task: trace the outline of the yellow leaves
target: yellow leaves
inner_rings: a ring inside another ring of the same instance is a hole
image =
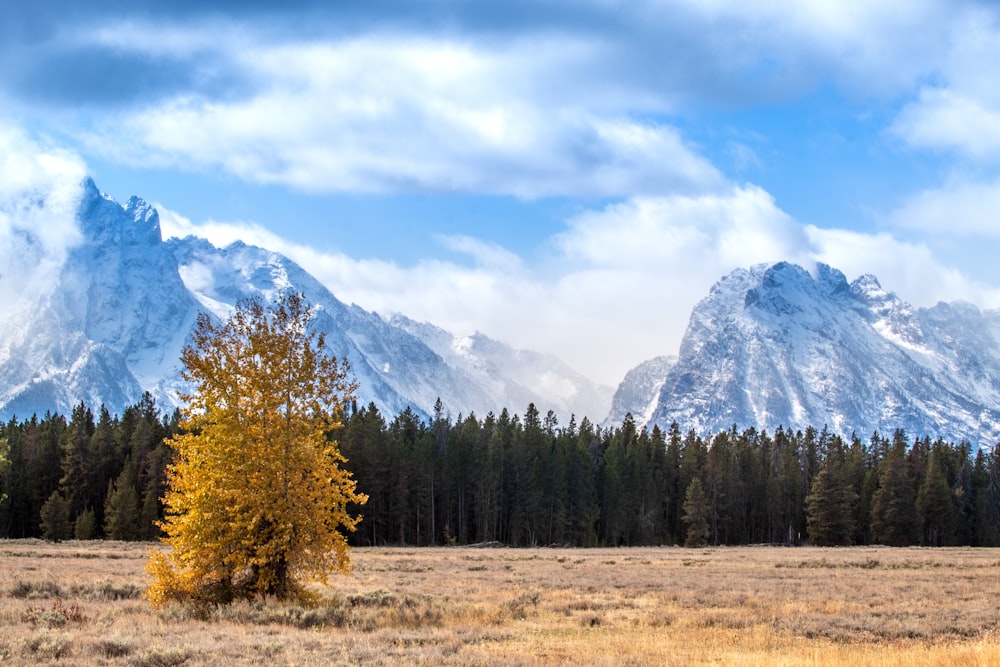
[[[185,376],[199,388],[183,412],[183,426],[190,431],[172,440],[178,458],[169,469],[164,528],[172,552],[150,560],[150,600],[224,601],[231,596],[300,594],[302,587],[296,579],[314,577],[324,581],[329,571],[346,572],[349,565],[346,542],[340,530],[353,530],[360,518],[348,515],[347,506],[364,503],[367,497],[357,492],[349,473],[338,467],[344,460],[329,434],[340,427],[339,414],[356,386],[347,380],[347,362],[339,363],[307,331],[309,311],[301,296],[289,295],[267,310],[258,302],[242,303],[227,323],[215,326],[208,317],[200,317],[193,336],[194,346],[184,349]]]

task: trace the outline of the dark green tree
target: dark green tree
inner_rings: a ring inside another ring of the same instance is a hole
[[[28,468],[29,453],[26,446],[26,424],[17,424],[13,418],[5,429],[7,449],[7,470],[4,481],[5,502],[0,503],[0,528],[4,537],[17,539],[37,536],[40,530],[39,525],[38,506],[33,501],[32,486]]]
[[[687,528],[685,542],[685,547],[700,547],[708,544],[710,533],[709,515],[711,511],[711,507],[700,478],[695,477],[688,486],[683,507],[684,514],[682,519]]]
[[[991,505],[991,473],[992,459],[996,456],[981,449],[976,453],[972,477],[974,522],[972,539],[971,543],[975,546],[996,546],[1000,544],[1000,507]]]
[[[57,542],[67,539],[71,536],[71,527],[69,515],[69,504],[59,491],[54,491],[42,506],[40,513],[41,519],[40,528],[44,539]]]
[[[829,450],[815,478],[810,492],[806,499],[807,527],[811,543],[817,546],[846,546],[852,544],[854,536],[854,508],[857,498],[851,480],[847,478],[845,457],[841,444],[834,444]]]
[[[98,537],[96,517],[93,509],[88,508],[77,517],[74,523],[74,537],[78,540],[92,540]]]
[[[93,468],[90,461],[90,453],[91,439],[95,430],[95,426],[93,412],[81,401],[74,407],[68,429],[68,436],[64,446],[62,461],[63,476],[60,483],[60,487],[69,503],[69,512],[71,517],[75,517],[92,504],[91,497],[93,493],[91,486],[91,479]]]
[[[141,524],[139,495],[136,488],[137,477],[134,465],[129,459],[118,477],[109,485],[104,505],[105,527],[105,535],[110,539],[131,541],[142,539],[146,534]]]
[[[878,488],[872,497],[872,519],[871,523],[872,537],[875,542],[891,546],[903,546],[915,544],[917,540],[917,529],[916,494],[911,477],[905,442],[901,437],[895,437],[893,447],[882,462]]]
[[[916,506],[920,537],[920,543],[927,546],[951,546],[956,532],[957,510],[953,495],[943,466],[944,444],[936,444],[931,450],[927,460],[924,476],[916,498]]]
[[[685,487],[681,487],[681,436],[679,426],[675,420],[668,429],[664,463],[664,492],[663,499],[666,528],[666,543],[677,543],[682,532],[681,509]]]
[[[563,437],[569,440],[570,451],[568,455],[565,486],[567,493],[568,531],[567,539],[572,544],[580,546],[593,546],[597,544],[596,524],[600,515],[595,476],[595,470],[591,453],[597,438],[591,423],[585,416],[578,430],[571,427]]]

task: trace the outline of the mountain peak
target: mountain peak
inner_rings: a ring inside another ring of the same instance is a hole
[[[133,223],[132,230],[136,239],[141,239],[150,245],[162,243],[162,235],[159,222],[159,215],[155,208],[139,197],[132,196],[124,210],[126,215]]]
[[[884,301],[890,294],[882,286],[877,278],[871,274],[863,274],[854,281],[850,286],[853,294],[859,298],[867,302]]]
[[[794,428],[828,425],[840,434],[886,432],[901,428],[911,434],[993,445],[1000,436],[1000,354],[995,333],[995,320],[962,303],[919,310],[883,288],[873,275],[862,276],[849,285],[840,271],[819,263],[812,273],[787,261],[735,270],[719,281],[693,311],[677,362],[664,373],[650,421],[665,429],[675,420],[685,428],[714,432],[736,425],[772,430],[779,425]],[[617,405],[618,413],[643,414],[648,400],[637,393],[628,405]],[[645,386],[655,387],[657,383],[644,378]]]
[[[358,404],[373,403],[391,415],[409,407],[428,416],[439,396],[451,414],[484,414],[507,407],[520,410],[530,402],[549,405],[565,416],[570,412],[595,415],[606,410],[607,403],[601,389],[553,358],[510,348],[478,335],[459,340],[431,325],[420,325],[402,318],[386,320],[357,306],[345,306],[313,276],[279,253],[237,242],[221,249],[198,237],[162,241],[157,211],[143,199],[133,196],[124,207],[100,191],[90,177],[81,183],[82,196],[76,214],[83,241],[72,248],[49,301],[35,309],[16,341],[7,335],[9,351],[0,362],[0,416],[55,410],[68,413],[81,398],[94,408],[104,402],[113,413],[138,400],[145,389],[167,408],[177,405],[178,394],[189,390],[180,373],[180,354],[200,311],[225,319],[238,301],[249,297],[268,300],[287,290],[301,291],[315,308],[312,326],[324,334],[328,347],[339,357],[346,357],[359,384]]]
[[[117,245],[123,242],[134,245],[150,247],[158,246],[162,241],[162,237],[158,213],[154,207],[141,198],[133,196],[124,207],[107,194],[100,191],[92,178],[86,177],[82,184],[83,193],[77,217],[80,222],[85,241],[102,245]]]

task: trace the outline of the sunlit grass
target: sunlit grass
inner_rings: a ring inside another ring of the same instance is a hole
[[[97,542],[50,544],[37,541],[0,542],[0,663],[7,665],[70,664],[130,665],[295,664],[692,665],[1000,665],[1000,606],[1000,550],[953,549],[673,548],[601,549],[358,549],[353,552],[354,572],[320,591],[323,602],[312,608],[270,601],[243,602],[216,609],[207,620],[180,606],[155,613],[141,597],[148,545]]]

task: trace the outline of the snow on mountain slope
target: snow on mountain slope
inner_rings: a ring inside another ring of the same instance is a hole
[[[122,206],[105,196],[88,180],[82,186],[78,216],[80,235],[68,248],[58,279],[44,290],[29,290],[0,323],[0,419],[54,410],[67,414],[79,400],[117,412],[149,390],[165,409],[174,406],[181,388],[179,355],[200,309],[224,319],[240,298],[257,295],[269,299],[284,290],[301,290],[316,308],[315,324],[336,354],[347,357],[360,383],[358,402],[373,402],[390,415],[410,406],[426,416],[440,397],[448,414],[484,414],[506,407],[519,412],[532,402],[543,412],[553,409],[560,418],[605,415],[610,391],[593,385],[553,357],[511,348],[480,334],[462,337],[396,315],[388,320],[354,305],[345,305],[299,266],[279,254],[239,243],[220,249],[193,237],[162,242],[156,211],[137,197]],[[914,309],[866,275],[849,284],[840,272],[821,264],[811,273],[785,262],[738,270],[720,280],[694,310],[677,359],[657,358],[631,371],[617,391],[606,423],[619,424],[628,411],[641,423],[678,424],[704,432],[752,425],[767,429],[826,425],[845,435],[903,428],[909,433],[992,445],[1000,438],[1000,311],[984,312],[961,302]]]
[[[916,309],[883,288],[873,276],[863,276],[849,285],[842,273],[820,263],[812,275],[800,267],[782,262],[735,271],[718,282],[692,313],[677,363],[666,372],[649,422],[666,428],[675,420],[683,428],[706,432],[749,426],[773,430],[779,425],[795,428],[827,425],[837,433],[865,435],[904,428],[908,433],[992,445],[1000,438],[1000,352],[994,319],[965,303],[940,304],[928,309]]]
[[[679,361],[675,355],[657,357],[642,363],[628,372],[614,394],[610,413],[603,423],[608,426],[614,427],[619,426],[624,422],[626,415],[631,414],[636,423],[645,424],[649,422],[657,406],[660,391],[670,370]]]
[[[141,200],[134,199],[124,208],[101,194],[90,179],[83,182],[78,217],[83,239],[70,250],[55,287],[25,309],[20,327],[4,326],[5,363],[0,364],[0,414],[7,416],[52,410],[66,413],[82,399],[94,406],[104,402],[116,408],[135,402],[163,376],[177,373],[182,340],[194,317],[185,317],[194,305],[179,279],[172,257],[161,245],[158,214]],[[158,399],[171,400],[164,393],[153,391]]]
[[[479,416],[506,407],[519,414],[532,402],[543,415],[550,409],[559,417],[567,420],[571,416],[595,418],[606,410],[611,389],[597,385],[573,370],[555,356],[524,350],[517,350],[477,332],[470,336],[457,337],[429,323],[418,323],[397,313],[389,319],[389,323],[416,336],[454,368],[459,369],[490,397],[490,403],[474,408]]]
[[[448,366],[442,359],[413,336],[388,324],[385,320],[356,306],[347,306],[338,300],[322,285],[295,263],[280,254],[239,243],[218,250],[203,239],[190,237],[168,241],[186,285],[205,308],[219,317],[225,317],[239,299],[257,295],[269,299],[285,289],[301,290],[317,311],[313,324],[326,334],[327,344],[337,355],[346,357],[360,385],[356,400],[362,404],[373,402],[390,414],[395,414],[409,406],[426,416],[439,396],[450,410],[468,412],[468,404],[486,404],[489,399],[461,374]]]
[[[165,409],[178,405],[178,392],[185,390],[179,358],[200,310],[225,319],[241,298],[257,296],[270,300],[285,290],[302,291],[317,310],[313,325],[325,334],[331,351],[347,358],[360,385],[356,398],[360,404],[374,403],[391,416],[410,406],[426,417],[439,397],[450,414],[486,413],[504,407],[508,398],[519,401],[509,407],[521,411],[528,403],[561,388],[564,398],[578,399],[588,409],[605,410],[586,382],[556,360],[527,352],[493,355],[481,369],[452,354],[441,355],[409,331],[359,307],[345,305],[303,269],[278,253],[240,243],[219,250],[201,238],[162,240],[157,211],[136,197],[124,207],[107,197],[88,179],[84,183],[77,217],[82,238],[69,252],[55,287],[18,312],[23,314],[0,324],[0,419],[50,410],[68,413],[81,399],[94,408],[103,403],[117,413],[149,391]],[[524,385],[537,390],[518,393],[507,389]],[[473,347],[489,346],[486,338]]]

